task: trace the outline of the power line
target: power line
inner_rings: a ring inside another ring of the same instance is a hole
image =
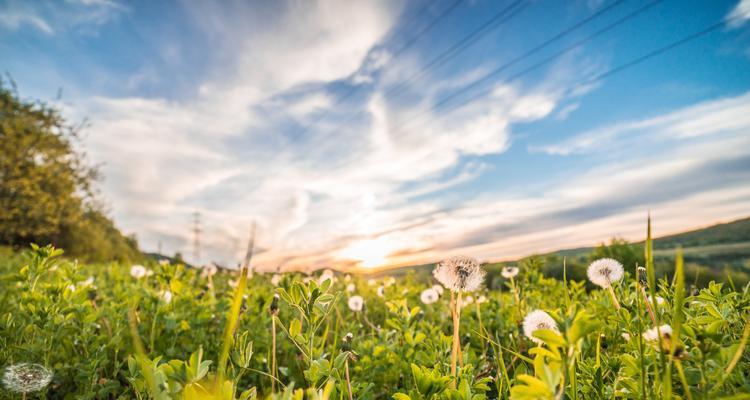
[[[430,109],[425,110],[417,114],[413,117],[398,125],[394,130],[399,131],[403,128],[408,126],[418,118],[448,103],[460,95],[465,93],[488,82],[501,72],[524,58],[525,58],[576,29],[584,25],[612,8],[605,8],[565,30],[508,63],[504,64],[463,88],[456,91],[440,100]],[[517,79],[552,61],[594,39],[604,34],[643,13],[652,7],[662,2],[664,0],[654,0],[600,29],[580,40],[556,52],[550,56],[535,64],[515,74],[504,82],[509,82]],[[471,97],[465,102],[459,103],[458,107],[448,108],[447,112],[464,105],[484,96],[493,89],[489,89],[478,93],[477,95]],[[608,7],[620,4],[616,2]]]
[[[581,86],[589,85],[598,82],[607,77],[617,74],[676,48],[686,44],[721,28],[733,21],[750,17],[750,14],[746,15],[739,15],[729,18],[725,18],[691,34],[649,52],[617,66],[595,76],[564,91],[563,95],[573,92]],[[469,104],[474,99],[459,104],[459,107],[455,107],[447,111],[448,112],[465,105]]]
[[[386,91],[385,96],[400,93],[410,83],[420,78],[431,69],[439,67],[452,58],[475,43],[487,34],[512,18],[529,5],[522,0],[518,0],[503,8],[490,19],[433,59],[417,72],[396,86]],[[523,6],[518,7],[523,2]],[[512,10],[513,12],[506,16]]]
[[[429,70],[440,66],[474,44],[480,39],[490,32],[517,15],[527,7],[529,3],[522,0],[518,0],[503,8],[487,21],[464,37],[456,43],[433,59],[416,73],[403,82],[385,92],[385,97],[400,93],[411,82],[421,77]],[[339,124],[334,131],[344,127],[344,126],[358,117],[366,114],[365,109],[351,115]],[[525,3],[522,6],[518,7],[521,3]]]
[[[395,58],[413,45],[424,35],[431,30],[443,19],[456,9],[464,0],[455,0],[450,5],[426,26],[420,30],[407,42],[391,55],[391,59]],[[341,96],[337,98],[333,105],[329,107],[321,114],[299,131],[299,134],[294,136],[294,140],[306,132],[310,131],[312,128],[327,117],[332,109],[350,97],[360,89],[361,85],[353,85],[350,89]],[[420,9],[420,14],[428,8],[427,5]],[[419,15],[415,15],[415,19]]]

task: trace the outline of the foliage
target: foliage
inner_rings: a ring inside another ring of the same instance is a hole
[[[56,109],[40,102],[30,102],[20,99],[14,88],[8,87],[0,79],[0,211],[0,244],[23,247],[31,243],[51,243],[66,249],[71,256],[90,261],[97,261],[117,259],[132,260],[140,256],[134,239],[123,236],[104,213],[102,207],[95,199],[93,185],[98,176],[97,170],[87,164],[85,156],[77,147],[78,129],[69,125]]]
[[[438,399],[453,400],[569,398],[706,398],[740,396],[750,391],[747,311],[750,307],[750,286],[734,289],[715,282],[691,296],[684,288],[685,273],[679,263],[675,280],[657,279],[650,288],[667,302],[653,305],[657,322],[671,324],[675,333],[670,343],[647,343],[640,333],[653,326],[632,273],[615,290],[623,308],[616,312],[606,291],[587,289],[582,281],[546,278],[540,265],[531,260],[522,264],[514,286],[504,281],[498,289],[472,294],[487,300],[464,305],[462,312],[461,365],[457,379],[450,375],[451,327],[447,291],[436,304],[419,304],[419,293],[431,283],[413,275],[369,285],[363,278],[338,276],[333,281],[287,273],[275,288],[267,275],[255,275],[243,285],[236,273],[221,272],[209,280],[196,269],[165,263],[148,265],[154,274],[137,279],[131,276],[127,264],[78,264],[61,258],[61,250],[36,246],[20,255],[3,253],[0,262],[0,367],[25,362],[42,364],[55,373],[51,384],[44,391],[28,395],[52,399],[70,398],[297,399],[345,399],[348,395],[347,376],[355,399]],[[520,319],[533,308],[547,310],[556,320],[560,331],[540,330],[533,334],[545,344],[536,345],[522,334]],[[363,311],[348,310],[346,286],[351,283],[367,302]],[[277,371],[272,371],[272,318],[277,324]],[[0,398],[16,398],[13,393],[0,389]],[[276,293],[281,296],[277,307],[269,308]],[[380,283],[385,287],[382,298],[375,292]],[[353,340],[345,343],[342,338],[351,331]],[[221,356],[226,343],[229,356]],[[237,329],[230,328],[237,315]]]

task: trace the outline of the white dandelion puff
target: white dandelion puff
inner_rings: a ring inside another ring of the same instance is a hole
[[[663,297],[657,296],[655,297],[656,301],[656,305],[661,306],[665,304],[666,302],[666,301]],[[651,295],[649,295],[648,298],[648,302],[652,304],[653,304],[653,299]]]
[[[356,287],[353,283],[349,283],[346,288],[346,291],[350,293],[352,293],[356,291]]]
[[[94,277],[92,276],[86,279],[86,280],[82,282],[82,286],[84,287],[88,287],[93,285],[94,281]]]
[[[480,295],[476,300],[477,305],[478,304],[481,304],[487,302],[488,300],[484,295]]]
[[[373,286],[377,283],[375,279],[370,278],[370,279],[367,280],[367,285],[369,286]]]
[[[591,282],[603,288],[607,288],[611,286],[611,284],[622,279],[624,270],[621,263],[611,258],[604,258],[595,261],[590,264],[587,270],[588,277]]]
[[[202,269],[201,276],[205,278],[209,277],[213,277],[218,271],[218,267],[214,264],[210,263],[202,267]]]
[[[376,292],[379,297],[384,297],[384,290],[386,289],[382,285],[378,287]]]
[[[439,299],[439,295],[437,291],[433,288],[428,288],[421,292],[420,299],[422,303],[427,305],[435,303]]]
[[[473,296],[469,295],[464,297],[461,299],[461,307],[465,307],[473,303],[474,301],[474,300]]]
[[[160,296],[165,303],[171,303],[173,296],[172,292],[168,290],[167,290],[160,292]]]
[[[440,295],[442,295],[444,291],[444,287],[443,286],[439,284],[436,284],[432,286],[432,290],[433,289]]]
[[[656,328],[651,328],[647,330],[643,333],[643,339],[649,342],[657,342],[659,339],[659,334],[661,334],[662,340],[667,340],[671,338],[672,334],[672,329],[670,325],[665,324],[658,327],[658,333]]]
[[[321,274],[318,280],[318,283],[321,284],[327,280],[330,280],[332,284],[333,283],[335,282],[335,276],[334,272],[330,269],[325,269]]]
[[[433,271],[433,276],[445,287],[455,292],[464,291],[471,292],[479,289],[484,281],[485,272],[481,267],[478,261],[470,257],[462,256],[455,256],[441,262]]]
[[[364,300],[361,296],[357,295],[353,296],[348,299],[348,306],[352,311],[357,312],[362,311],[362,310],[364,306]]]
[[[389,287],[396,283],[396,279],[390,276],[383,280],[383,283],[385,287]]]
[[[21,363],[6,367],[2,380],[4,385],[8,390],[20,393],[29,393],[39,391],[45,388],[51,381],[53,376],[52,372],[40,364],[26,363]]]
[[[534,310],[525,316],[523,323],[523,327],[524,335],[534,342],[540,345],[544,343],[541,340],[533,336],[533,333],[538,330],[545,329],[552,330],[556,332],[559,332],[556,322],[549,314],[541,310]]]
[[[273,286],[278,286],[280,283],[282,279],[282,275],[278,274],[275,274],[272,276],[270,281]]]
[[[140,265],[133,265],[132,267],[131,265],[130,273],[133,278],[140,279],[144,277],[149,275],[147,270],[144,266]]]
[[[627,342],[629,342],[631,339],[631,335],[629,333],[625,332],[624,331],[621,335],[622,338]]]
[[[502,268],[501,272],[501,276],[506,279],[510,279],[513,278],[518,275],[519,271],[518,267],[511,266],[507,266]]]

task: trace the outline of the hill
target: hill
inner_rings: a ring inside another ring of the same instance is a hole
[[[724,281],[729,275],[735,283],[747,282],[750,277],[750,217],[739,220],[661,237],[654,239],[654,255],[657,271],[667,274],[671,271],[676,247],[682,247],[688,276],[693,278],[695,284],[705,283],[709,280]],[[628,254],[629,259],[642,264],[643,246],[644,242],[628,243],[622,240],[614,239],[611,243],[598,246],[556,250],[552,252],[532,255],[515,260],[488,263],[487,267],[492,278],[502,266],[523,263],[534,263],[549,275],[562,277],[562,259],[566,261],[568,276],[575,279],[585,279],[585,268],[591,260],[604,254],[614,253],[613,258],[624,257],[623,252]],[[386,270],[374,271],[372,275],[400,275],[408,273],[429,274],[435,264],[425,264]]]

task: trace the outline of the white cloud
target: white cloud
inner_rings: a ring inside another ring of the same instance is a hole
[[[128,11],[128,8],[113,0],[71,0],[64,2],[29,2],[10,0],[0,9],[0,26],[13,31],[18,30],[25,26],[30,26],[46,34],[50,35],[69,28],[74,28],[83,33],[96,33],[97,28],[113,20],[120,14]]]
[[[750,17],[750,0],[739,0],[736,6],[729,13],[726,18],[730,20],[729,26],[733,28],[737,28],[743,25]]]

